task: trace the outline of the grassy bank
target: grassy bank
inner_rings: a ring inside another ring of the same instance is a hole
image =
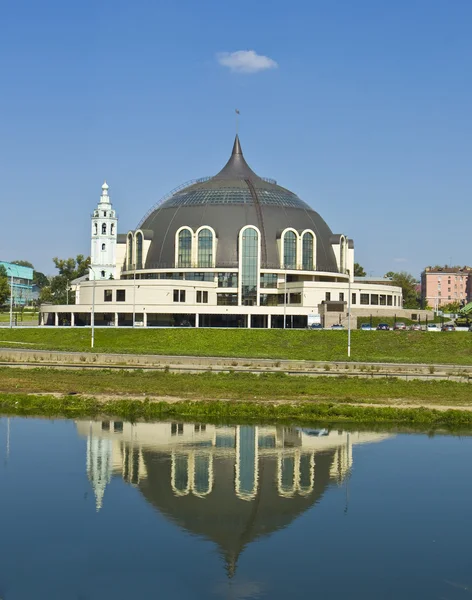
[[[161,371],[71,370],[0,368],[0,393],[59,393],[63,394],[78,393],[92,396],[98,394],[140,396],[170,396],[192,399],[202,398],[240,400],[335,401],[339,403],[378,403],[391,404],[397,402],[426,405],[472,405],[472,388],[470,384],[445,381],[432,381],[388,379],[340,378],[299,376],[295,377],[283,374],[219,373],[184,374]]]
[[[235,357],[315,360],[347,360],[347,331],[341,331],[214,329],[149,329],[143,330],[105,328],[96,330],[95,352]],[[436,333],[401,331],[396,332],[352,331],[352,361],[425,363],[472,364],[472,335],[466,332]],[[23,342],[27,348],[85,352],[90,352],[90,329],[55,329],[51,328],[15,329],[1,328],[0,333],[0,346],[18,348]]]
[[[439,411],[423,408],[410,409],[361,407],[330,403],[303,403],[277,405],[246,402],[202,401],[197,402],[189,401],[174,403],[122,400],[118,401],[100,402],[92,398],[40,396],[19,394],[0,394],[0,412],[4,414],[27,416],[60,416],[71,418],[117,417],[129,421],[166,419],[193,420],[201,422],[257,422],[261,423],[296,422],[307,424],[352,423],[414,427],[431,430],[437,429],[468,430],[472,428],[472,413],[458,410]]]

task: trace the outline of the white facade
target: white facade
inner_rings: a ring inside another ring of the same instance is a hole
[[[116,251],[117,243],[117,229],[118,221],[115,210],[113,208],[108,192],[109,187],[105,181],[103,185],[100,200],[91,217],[91,261],[90,280],[107,280],[119,277],[119,272],[117,272],[117,255]]]

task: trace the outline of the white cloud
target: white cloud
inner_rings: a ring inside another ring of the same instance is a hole
[[[278,64],[272,59],[266,56],[259,55],[253,50],[244,51],[243,49],[232,53],[227,52],[217,53],[217,59],[220,65],[227,67],[233,72],[242,73],[256,73],[265,70],[277,68]]]

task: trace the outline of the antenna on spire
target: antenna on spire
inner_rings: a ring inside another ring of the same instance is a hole
[[[238,135],[239,131],[239,117],[240,113],[239,109],[235,109],[236,119],[236,135]]]

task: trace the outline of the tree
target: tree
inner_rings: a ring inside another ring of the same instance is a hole
[[[56,304],[75,303],[75,294],[70,291],[70,282],[77,278],[87,274],[90,263],[90,257],[86,258],[82,255],[77,255],[77,258],[60,259],[54,256],[53,261],[59,274],[53,277],[48,285],[42,288],[40,294],[40,303],[49,302]]]
[[[462,307],[461,303],[458,301],[454,301],[456,302],[452,302],[445,304],[442,305],[438,308],[442,311],[446,313],[457,313]]]
[[[0,305],[3,305],[10,296],[10,287],[8,281],[8,276],[7,271],[4,265],[0,265]]]
[[[365,277],[366,275],[366,273],[362,266],[358,263],[356,263],[358,262],[354,263],[354,276],[357,277]]]
[[[11,262],[15,265],[27,267],[33,269],[33,284],[37,285],[40,289],[48,285],[49,285],[49,281],[46,275],[41,272],[35,270],[34,266],[31,262],[24,260],[16,260]]]
[[[24,260],[14,260],[16,261],[11,261],[11,264],[15,264],[19,266],[22,266],[30,268],[34,270],[34,267],[32,263],[28,261]]]
[[[396,273],[392,271],[389,272],[383,277],[392,279],[392,285],[398,286],[402,288],[403,302],[403,308],[421,308],[421,297],[417,289],[418,283],[412,275],[404,271]]]

